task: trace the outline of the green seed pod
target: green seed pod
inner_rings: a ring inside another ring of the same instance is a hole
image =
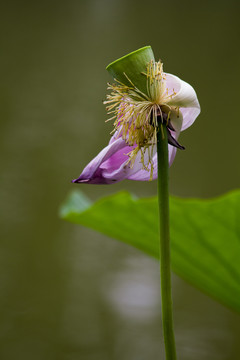
[[[147,94],[147,85],[146,78],[147,66],[151,61],[155,61],[153,52],[151,46],[146,46],[135,51],[125,56],[120,58],[109,64],[105,69],[112,75],[114,79],[123,84],[130,87],[134,85],[136,88],[145,94]]]

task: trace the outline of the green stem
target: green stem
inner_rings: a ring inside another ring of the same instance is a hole
[[[174,335],[173,325],[172,304],[171,286],[170,245],[170,235],[169,212],[169,173],[168,150],[168,142],[166,125],[162,124],[158,132],[157,150],[158,156],[158,198],[159,206],[160,228],[160,264],[161,286],[162,312],[163,331],[166,356],[166,360],[177,360]]]

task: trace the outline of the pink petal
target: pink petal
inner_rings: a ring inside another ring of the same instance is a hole
[[[128,146],[122,138],[116,139],[115,134],[110,140],[109,145],[102,150],[84,169],[79,178],[78,178],[72,182],[77,183],[100,184],[109,184],[123,180],[140,171],[143,166],[141,162],[141,152],[139,151],[135,159],[133,166],[131,166],[128,155],[133,149],[133,147]],[[145,158],[145,164],[148,159],[148,155],[146,151]]]
[[[105,179],[103,175],[104,168],[103,166],[103,170],[101,167],[109,158],[115,154],[117,154],[121,149],[126,148],[126,144],[124,140],[121,138],[119,138],[104,148],[90,163],[86,166],[78,179],[72,181],[78,183],[101,184],[107,184],[111,183],[115,181],[115,179],[111,178]],[[121,161],[127,160],[121,158]],[[115,164],[119,166],[119,162]]]

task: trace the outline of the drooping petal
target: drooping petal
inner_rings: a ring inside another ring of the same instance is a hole
[[[110,140],[109,145],[104,148],[84,169],[79,178],[78,178],[72,182],[77,183],[100,184],[109,184],[118,182],[123,180],[140,171],[143,167],[141,160],[141,152],[139,151],[136,156],[135,160],[133,164],[129,161],[129,157],[128,155],[134,148],[127,145],[125,141],[121,138],[116,138],[116,133]],[[148,163],[148,152],[146,151],[144,158],[144,163]],[[156,152],[156,147],[153,151],[153,156]]]
[[[166,85],[170,95],[173,91],[177,94],[173,96],[166,102],[169,106],[179,107],[181,112],[183,116],[183,121],[181,131],[187,129],[196,119],[200,112],[200,107],[196,93],[192,86],[187,83],[176,76],[166,73]]]
[[[120,165],[121,161],[127,160],[125,159],[123,160],[122,157],[117,160],[118,156],[118,152],[122,149],[126,148],[126,143],[121,137],[108,145],[86,166],[81,174],[77,179],[73,180],[74,183],[78,183],[101,184],[108,184],[112,183],[116,180],[109,178],[104,178],[103,172],[106,171],[106,166],[104,167],[104,163],[115,154],[115,158],[116,162],[112,162],[112,163],[108,165],[116,167]],[[100,167],[103,166],[103,168]]]

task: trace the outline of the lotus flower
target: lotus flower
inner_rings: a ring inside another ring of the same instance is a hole
[[[145,93],[124,73],[127,80],[127,85],[120,81],[107,87],[112,91],[107,97],[105,103],[110,114],[114,113],[114,132],[109,143],[84,169],[79,178],[72,181],[76,183],[101,184],[110,184],[118,182],[125,179],[143,181],[153,180],[157,178],[157,131],[161,131],[161,125],[166,124],[168,136],[169,165],[171,165],[175,157],[177,148],[184,149],[177,140],[181,131],[186,129],[193,124],[200,112],[200,106],[195,92],[192,86],[187,83],[176,76],[163,72],[163,64],[159,61],[158,63],[152,60],[147,63],[145,73],[140,73],[145,77],[146,87]]]

